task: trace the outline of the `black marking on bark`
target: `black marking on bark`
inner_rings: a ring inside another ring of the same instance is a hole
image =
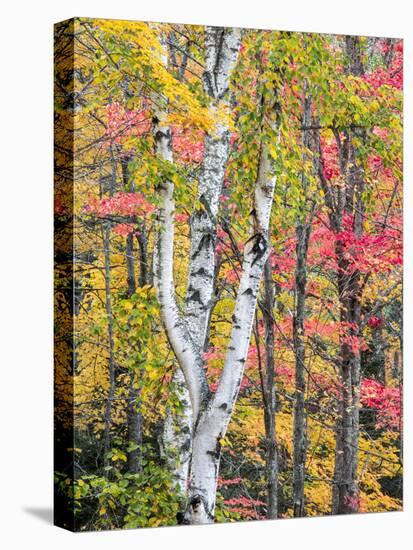
[[[214,97],[215,95],[212,80],[211,75],[209,72],[205,71],[203,76],[204,84],[207,89],[208,94],[210,97]]]
[[[195,495],[190,501],[190,505],[192,508],[197,507],[202,503],[202,499],[201,499],[200,495]]]
[[[258,233],[255,237],[255,242],[251,251],[255,256],[254,260],[252,262],[252,266],[258,261],[262,258],[267,250],[267,242],[265,238],[262,234]]]
[[[194,276],[198,275],[202,275],[209,278],[211,277],[211,274],[207,272],[205,268],[203,267],[202,267],[197,270],[198,271],[191,272],[191,275]]]
[[[243,293],[244,294],[249,295],[253,295],[253,292],[251,288],[246,289]]]
[[[204,496],[197,494],[192,497],[188,502],[187,510],[187,514],[185,514],[185,521],[182,523],[189,523],[188,512],[190,517],[191,513],[198,513],[198,509],[200,505],[202,505],[208,517],[213,520],[214,519],[209,509],[208,504]]]
[[[164,132],[161,130],[157,130],[155,134],[155,139],[158,143],[159,142],[163,139],[167,139],[169,143],[171,136],[171,134],[169,129],[168,129]]]
[[[155,190],[158,191],[166,191],[167,189],[165,185],[161,182],[162,183],[158,183],[155,187]]]
[[[222,403],[219,407],[220,409],[225,410],[226,410],[228,405],[226,404],[228,403]]]
[[[195,290],[192,295],[188,297],[188,301],[198,302],[202,307],[204,305],[201,299],[199,290]]]
[[[220,33],[219,38],[219,42],[215,44],[215,65],[213,71],[215,83],[215,87],[217,92],[217,97],[218,99],[222,98],[226,91],[226,87],[218,91],[218,76],[220,72],[224,42],[226,31],[223,27],[219,29],[217,29],[217,33]]]
[[[213,223],[215,226],[216,220],[216,219],[210,208],[209,202],[206,198],[204,194],[202,194],[199,199],[199,200],[204,207],[204,212],[207,213],[207,214],[209,218]],[[215,168],[213,171],[218,174],[218,168]]]
[[[197,249],[194,253],[191,259],[195,259],[201,251],[203,247],[207,248],[209,246],[214,244],[214,237],[212,233],[208,232],[203,234],[199,242]]]
[[[221,451],[221,445],[220,440],[222,436],[223,435],[219,434],[216,440],[216,445],[214,451],[206,451],[206,454],[212,456],[215,460],[219,460]]]

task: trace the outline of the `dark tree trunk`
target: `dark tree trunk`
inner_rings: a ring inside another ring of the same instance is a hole
[[[111,444],[112,407],[116,384],[115,375],[114,343],[113,330],[113,317],[112,306],[111,289],[110,285],[111,279],[110,252],[110,222],[106,222],[105,226],[102,226],[102,237],[104,248],[105,280],[105,303],[107,319],[108,351],[109,355],[108,360],[108,377],[109,387],[105,405],[104,418],[103,453],[104,453],[103,460],[104,467],[108,466],[108,454],[110,450]],[[105,476],[107,471],[105,468]]]
[[[267,483],[267,519],[276,519],[278,511],[278,458],[276,436],[276,414],[275,381],[274,340],[274,320],[273,316],[274,298],[274,286],[270,261],[269,257],[265,263],[263,276],[264,288],[263,304],[261,308],[263,316],[265,332],[265,376],[263,392],[264,402],[264,420],[266,439],[266,461]]]
[[[358,512],[359,503],[359,491],[357,478],[358,456],[359,422],[360,363],[360,356],[358,352],[353,351],[346,340],[342,337],[340,348],[340,370],[342,390],[340,409],[340,425],[337,431],[336,451],[342,455],[336,458],[334,478],[335,482],[335,488],[333,513],[342,514]],[[340,242],[336,246],[336,254],[339,261],[338,286],[340,302],[340,319],[343,326],[349,327],[346,334],[359,338],[360,314],[359,285],[359,273],[348,274],[349,270],[348,262],[343,258],[344,252]]]
[[[135,372],[131,372],[131,377],[128,395],[127,414],[128,440],[129,445],[128,458],[128,472],[136,474],[140,472],[142,468],[141,463],[141,451],[143,431],[143,416],[140,410],[140,391],[135,386]]]
[[[142,376],[141,369],[138,365],[135,370],[131,373],[128,396],[127,415],[128,437],[129,446],[128,459],[128,471],[131,473],[138,473],[142,470],[141,461],[141,450],[143,439],[143,429],[144,419],[140,407],[140,389],[136,387],[137,376]],[[142,287],[149,284],[146,236],[144,229],[144,224],[142,224],[143,229],[139,233],[138,241],[139,245],[139,286]],[[128,293],[130,297],[136,290],[136,281],[134,260],[133,239],[133,234],[129,233],[127,241],[126,253],[130,263],[128,266]]]
[[[130,379],[128,391],[126,415],[127,415],[128,447],[128,471],[134,474],[138,473],[142,470],[141,461],[141,451],[143,436],[143,416],[140,409],[140,389],[136,387],[137,377],[141,376],[141,370],[138,365],[136,368],[130,372]],[[129,298],[136,292],[137,285],[135,269],[134,236],[134,232],[127,234],[125,255],[127,271],[127,292]],[[139,228],[138,236],[139,252],[139,286],[141,287],[147,284],[148,275],[147,262],[147,254],[145,228],[144,223],[141,224],[143,229]],[[135,191],[134,181],[130,179],[129,168],[130,156],[123,156],[121,162],[123,186],[125,190]],[[132,218],[131,223],[137,224],[137,220]]]
[[[128,297],[130,297],[135,293],[136,289],[135,265],[134,254],[134,241],[133,234],[132,232],[127,235],[126,242],[126,248],[125,255],[126,257],[127,275]]]
[[[305,467],[307,444],[307,421],[305,407],[306,379],[304,329],[307,276],[307,260],[308,246],[314,209],[314,201],[307,196],[308,180],[307,174],[302,171],[302,187],[304,192],[302,212],[298,214],[296,224],[296,258],[295,281],[295,305],[293,323],[293,344],[295,359],[295,387],[294,410],[294,429],[293,482],[293,510],[295,518],[305,516],[304,486],[305,478]],[[311,128],[311,99],[305,82],[304,88],[302,128]],[[303,137],[304,153],[303,158],[304,164],[308,156],[308,150],[313,147],[313,130],[303,130]]]
[[[147,240],[146,227],[144,222],[138,227],[138,233],[137,238],[139,246],[139,286],[142,287],[146,285],[153,285],[153,273],[149,267],[150,265],[148,251]]]
[[[384,57],[383,60],[386,67],[388,69],[390,68],[393,60],[394,50],[394,39],[390,38],[386,38],[388,39],[385,39],[386,50],[383,57]]]
[[[335,243],[335,253],[338,266],[336,278],[340,309],[340,360],[341,396],[336,436],[336,450],[332,506],[332,513],[337,514],[357,513],[359,508],[358,463],[359,430],[359,406],[361,369],[360,352],[349,344],[348,337],[352,337],[357,341],[361,336],[361,289],[360,274],[350,263],[342,239],[338,236]],[[362,235],[364,210],[362,198],[364,186],[364,171],[358,160],[353,138],[364,143],[366,138],[364,129],[350,129],[335,133],[339,154],[341,173],[345,181],[345,190],[338,190],[334,208],[329,196],[328,183],[320,176],[324,190],[332,228],[337,236],[342,231],[345,214],[352,219],[354,236],[359,239]],[[364,70],[362,46],[359,37],[345,37],[346,73],[362,77]]]
[[[107,318],[108,358],[108,392],[105,404],[104,417],[103,452],[104,475],[108,475],[107,465],[109,467],[108,456],[111,446],[112,410],[116,387],[115,356],[114,355],[114,323],[112,307],[111,280],[110,238],[111,230],[111,223],[109,220],[100,226],[104,252],[105,293],[105,306]],[[111,169],[111,174],[108,180],[109,186],[108,190],[111,197],[116,189],[116,179],[117,175],[116,168],[116,161],[112,150],[110,147]],[[100,191],[102,196],[102,187]]]
[[[307,443],[306,428],[305,394],[306,390],[305,354],[304,335],[305,294],[306,288],[306,269],[307,243],[305,222],[298,222],[296,228],[297,246],[296,244],[297,261],[295,275],[295,312],[293,322],[293,342],[295,358],[295,388],[294,411],[294,448],[293,481],[293,509],[295,518],[304,516],[304,494],[305,464]]]

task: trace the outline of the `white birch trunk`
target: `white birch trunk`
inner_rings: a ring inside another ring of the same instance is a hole
[[[186,491],[190,456],[192,421],[192,410],[197,414],[203,396],[209,393],[202,365],[202,359],[196,348],[185,323],[182,319],[176,302],[173,272],[174,216],[173,182],[165,179],[161,184],[159,190],[161,202],[158,212],[158,231],[154,254],[154,281],[161,308],[161,315],[170,344],[181,367],[174,375],[174,385],[183,410],[179,416],[168,410],[161,445],[161,450],[172,476],[184,495]],[[163,109],[158,106],[155,116],[153,131],[157,156],[165,161],[173,162],[170,128],[162,123],[167,113],[167,104]],[[164,62],[167,66],[167,50],[160,36],[164,49]]]
[[[213,305],[216,234],[216,228],[220,194],[222,190],[226,163],[228,159],[230,132],[227,124],[221,124],[216,128],[213,136],[207,135],[204,141],[204,153],[197,193],[197,201],[203,206],[192,213],[190,222],[191,236],[190,257],[185,305],[185,321],[198,352],[201,357],[208,337],[207,333],[208,321]],[[240,43],[240,31],[210,27],[206,28],[206,66],[204,76],[204,89],[211,99],[210,109],[213,113],[221,106],[227,103],[227,95],[230,75],[236,60]],[[183,373],[178,368],[173,377],[173,385],[182,406],[182,412],[168,411],[164,426],[163,441],[164,447],[168,447],[173,451],[169,460],[169,468],[182,490],[186,492],[192,439],[193,414],[189,394]],[[217,66],[221,67],[217,76],[214,72]]]
[[[189,394],[183,373],[180,367],[175,370],[172,381],[172,384],[175,394],[181,405],[179,413],[171,409],[168,410],[165,419],[163,429],[162,438],[160,442],[162,454],[168,466],[168,470],[177,484],[182,495],[186,494],[191,452],[192,444],[192,410]]]
[[[208,320],[213,304],[215,261],[216,231],[219,200],[222,191],[225,169],[229,153],[230,130],[226,123],[220,123],[215,130],[214,135],[207,135],[204,142],[204,153],[196,200],[202,205],[192,213],[190,222],[191,234],[190,262],[189,266],[186,302],[186,319],[190,331],[202,352],[207,335]],[[206,53],[205,57],[204,88],[211,99],[210,109],[213,114],[219,108],[228,105],[228,92],[230,75],[235,64],[239,50],[241,33],[239,29],[226,29],[218,27],[207,27],[205,41]]]
[[[231,334],[223,371],[216,394],[211,398],[203,367],[202,350],[205,339],[207,322],[211,307],[215,255],[216,221],[229,145],[229,129],[222,124],[214,137],[208,136],[205,143],[205,155],[198,192],[198,199],[202,206],[191,218],[191,248],[185,318],[180,313],[176,303],[173,276],[173,215],[174,211],[173,182],[164,180],[159,189],[160,200],[155,257],[155,282],[165,330],[183,373],[190,396],[193,428],[190,470],[187,493],[188,503],[184,518],[185,523],[197,524],[213,522],[220,455],[220,441],[225,434],[236,402],[247,356],[260,282],[269,251],[269,223],[276,180],[272,162],[266,145],[262,146],[255,192],[251,237],[245,245],[242,274],[237,296]],[[227,92],[230,73],[235,63],[239,47],[240,31],[217,28],[206,28],[206,69],[204,77],[205,86],[214,102],[211,108],[216,108]],[[156,151],[161,158],[172,162],[170,130],[157,121],[154,128]]]
[[[182,369],[189,392],[194,418],[198,415],[202,400],[208,396],[209,391],[204,372],[202,358],[197,349],[185,323],[181,316],[176,302],[173,269],[174,223],[174,211],[175,207],[173,195],[174,187],[172,180],[164,179],[159,186],[160,203],[158,211],[158,230],[154,254],[154,280],[161,311],[162,318],[170,344]],[[168,126],[163,127],[157,118],[154,123],[155,146],[157,155],[164,160],[172,162],[171,132]]]
[[[195,524],[212,523],[214,518],[215,501],[220,457],[220,440],[225,434],[237,399],[248,351],[259,287],[265,263],[269,253],[269,241],[268,230],[276,178],[273,174],[272,162],[266,148],[264,146],[261,155],[255,194],[252,236],[245,246],[242,274],[236,302],[231,335],[223,370],[217,391],[201,415],[195,428],[188,491],[188,505],[185,518],[187,523]]]

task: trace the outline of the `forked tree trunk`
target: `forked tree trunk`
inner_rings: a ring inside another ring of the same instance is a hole
[[[272,175],[272,163],[264,146],[261,156],[258,179],[256,186],[252,234],[251,239],[246,243],[241,280],[237,296],[230,341],[227,351],[223,372],[216,392],[210,399],[210,393],[206,382],[202,359],[199,355],[185,324],[181,319],[175,300],[172,269],[173,253],[173,191],[172,182],[165,181],[160,189],[161,203],[159,210],[160,227],[157,241],[155,271],[155,279],[163,320],[172,347],[184,373],[189,390],[195,420],[194,425],[188,493],[188,504],[184,520],[189,523],[208,523],[213,521],[217,480],[220,454],[220,440],[224,436],[237,398],[248,350],[258,291],[263,269],[269,251],[268,229],[275,179]],[[159,141],[157,146],[167,152],[170,139],[167,130],[158,128],[156,132]]]
[[[201,206],[193,212],[190,219],[190,230],[191,240],[184,316],[191,339],[200,357],[207,345],[209,321],[214,302],[216,229],[219,203],[229,151],[230,130],[227,124],[222,123],[218,125],[214,134],[205,136],[203,158],[196,199]],[[179,366],[173,376],[173,388],[181,405],[179,413],[169,408],[165,421],[163,436],[163,448],[170,448],[169,468],[182,491],[186,492],[192,439],[193,417],[190,397],[183,373]],[[235,63],[239,48],[240,34],[239,30],[228,30],[218,27],[211,27],[206,29],[205,45],[206,49],[204,78],[204,89],[210,98],[212,115],[219,108],[227,104],[227,95],[230,75]]]
[[[269,253],[270,244],[268,230],[276,178],[273,174],[273,164],[266,147],[263,145],[261,152],[252,213],[252,235],[245,247],[241,278],[235,306],[230,340],[227,350],[223,370],[216,393],[206,403],[195,425],[188,493],[188,505],[185,517],[188,523],[208,523],[213,522],[221,446],[220,441],[225,435],[238,395],[248,351],[260,282]]]
[[[187,318],[181,314],[176,301],[173,276],[174,214],[173,182],[166,179],[159,184],[158,229],[155,246],[154,277],[163,323],[171,346],[182,370],[189,393],[192,409],[192,449],[187,494],[187,507],[182,521],[193,524],[211,523],[214,518],[216,492],[220,455],[221,439],[225,434],[237,399],[248,351],[258,292],[263,270],[269,251],[269,239],[268,230],[276,178],[274,174],[274,164],[265,141],[261,148],[254,198],[254,206],[251,212],[251,236],[245,245],[241,279],[237,294],[230,338],[223,369],[216,393],[211,395],[207,381],[200,346],[194,338]],[[229,76],[226,72],[229,66],[234,64],[239,46],[240,34],[239,30],[207,28],[206,33],[207,53],[205,66],[213,71],[206,75],[206,81],[216,100],[221,98],[221,87],[227,88]],[[205,249],[209,255],[210,226],[215,216],[210,213],[212,198],[207,202],[200,199],[202,206],[199,218],[207,222],[206,228],[208,239],[202,237],[196,250],[191,245],[192,255],[190,259],[189,275],[195,277],[190,285],[197,299],[189,300],[200,306],[200,317],[208,318],[208,304],[201,297],[205,285],[213,286],[209,277],[204,278],[204,272],[192,271],[192,261]],[[154,118],[154,133],[156,153],[162,160],[172,162],[171,130],[162,124],[162,115]],[[278,113],[269,111],[266,120],[272,120],[272,136],[279,140]],[[215,58],[216,64],[212,68],[212,43],[217,52],[228,52],[221,58]],[[213,266],[209,264],[201,267],[214,274]],[[191,231],[191,242],[199,236]],[[218,127],[218,137],[221,131]]]

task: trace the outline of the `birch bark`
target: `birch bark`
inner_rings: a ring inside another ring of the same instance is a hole
[[[218,125],[213,135],[206,135],[204,142],[204,152],[196,199],[200,207],[193,211],[190,220],[190,230],[191,240],[185,308],[185,322],[200,357],[207,346],[209,319],[214,304],[215,256],[217,220],[219,202],[229,150],[230,131],[228,125],[223,123]],[[240,31],[236,29],[225,29],[218,27],[207,27],[205,33],[205,54],[204,89],[210,98],[210,109],[213,115],[218,109],[228,105],[229,78],[237,58],[240,42]],[[193,411],[185,379],[179,366],[173,377],[173,385],[182,406],[179,413],[169,409],[165,423],[163,437],[164,446],[175,450],[169,462],[171,470],[182,490],[186,491],[192,438]]]
[[[276,178],[273,174],[273,163],[266,145],[263,145],[260,156],[258,174],[255,188],[254,205],[252,212],[251,237],[245,246],[240,284],[238,289],[229,344],[227,348],[223,371],[215,394],[211,397],[205,410],[201,414],[195,427],[188,492],[188,505],[186,513],[186,521],[193,524],[211,523],[214,517],[215,499],[220,457],[221,440],[225,434],[237,399],[248,351],[260,283],[270,247],[268,230]]]
[[[254,195],[254,207],[251,213],[251,236],[245,245],[241,279],[237,294],[231,333],[223,370],[216,393],[211,395],[206,380],[201,353],[203,346],[213,287],[216,229],[216,220],[229,143],[229,129],[221,123],[214,136],[207,137],[204,162],[198,192],[200,207],[191,217],[191,247],[185,317],[181,314],[176,303],[173,274],[174,213],[173,182],[165,178],[159,186],[158,232],[156,241],[154,277],[164,325],[169,341],[181,368],[188,388],[192,411],[192,443],[187,494],[187,506],[183,519],[184,523],[199,524],[213,522],[220,455],[221,441],[225,434],[237,399],[249,345],[260,282],[269,251],[269,223],[276,179],[268,142],[262,144]],[[235,62],[240,40],[240,31],[232,29],[206,28],[206,66],[204,82],[213,101],[222,101],[227,91],[230,73]],[[154,121],[154,136],[157,156],[172,163],[171,130],[162,124],[162,112]],[[273,121],[272,133],[278,135],[278,114],[271,113]]]

